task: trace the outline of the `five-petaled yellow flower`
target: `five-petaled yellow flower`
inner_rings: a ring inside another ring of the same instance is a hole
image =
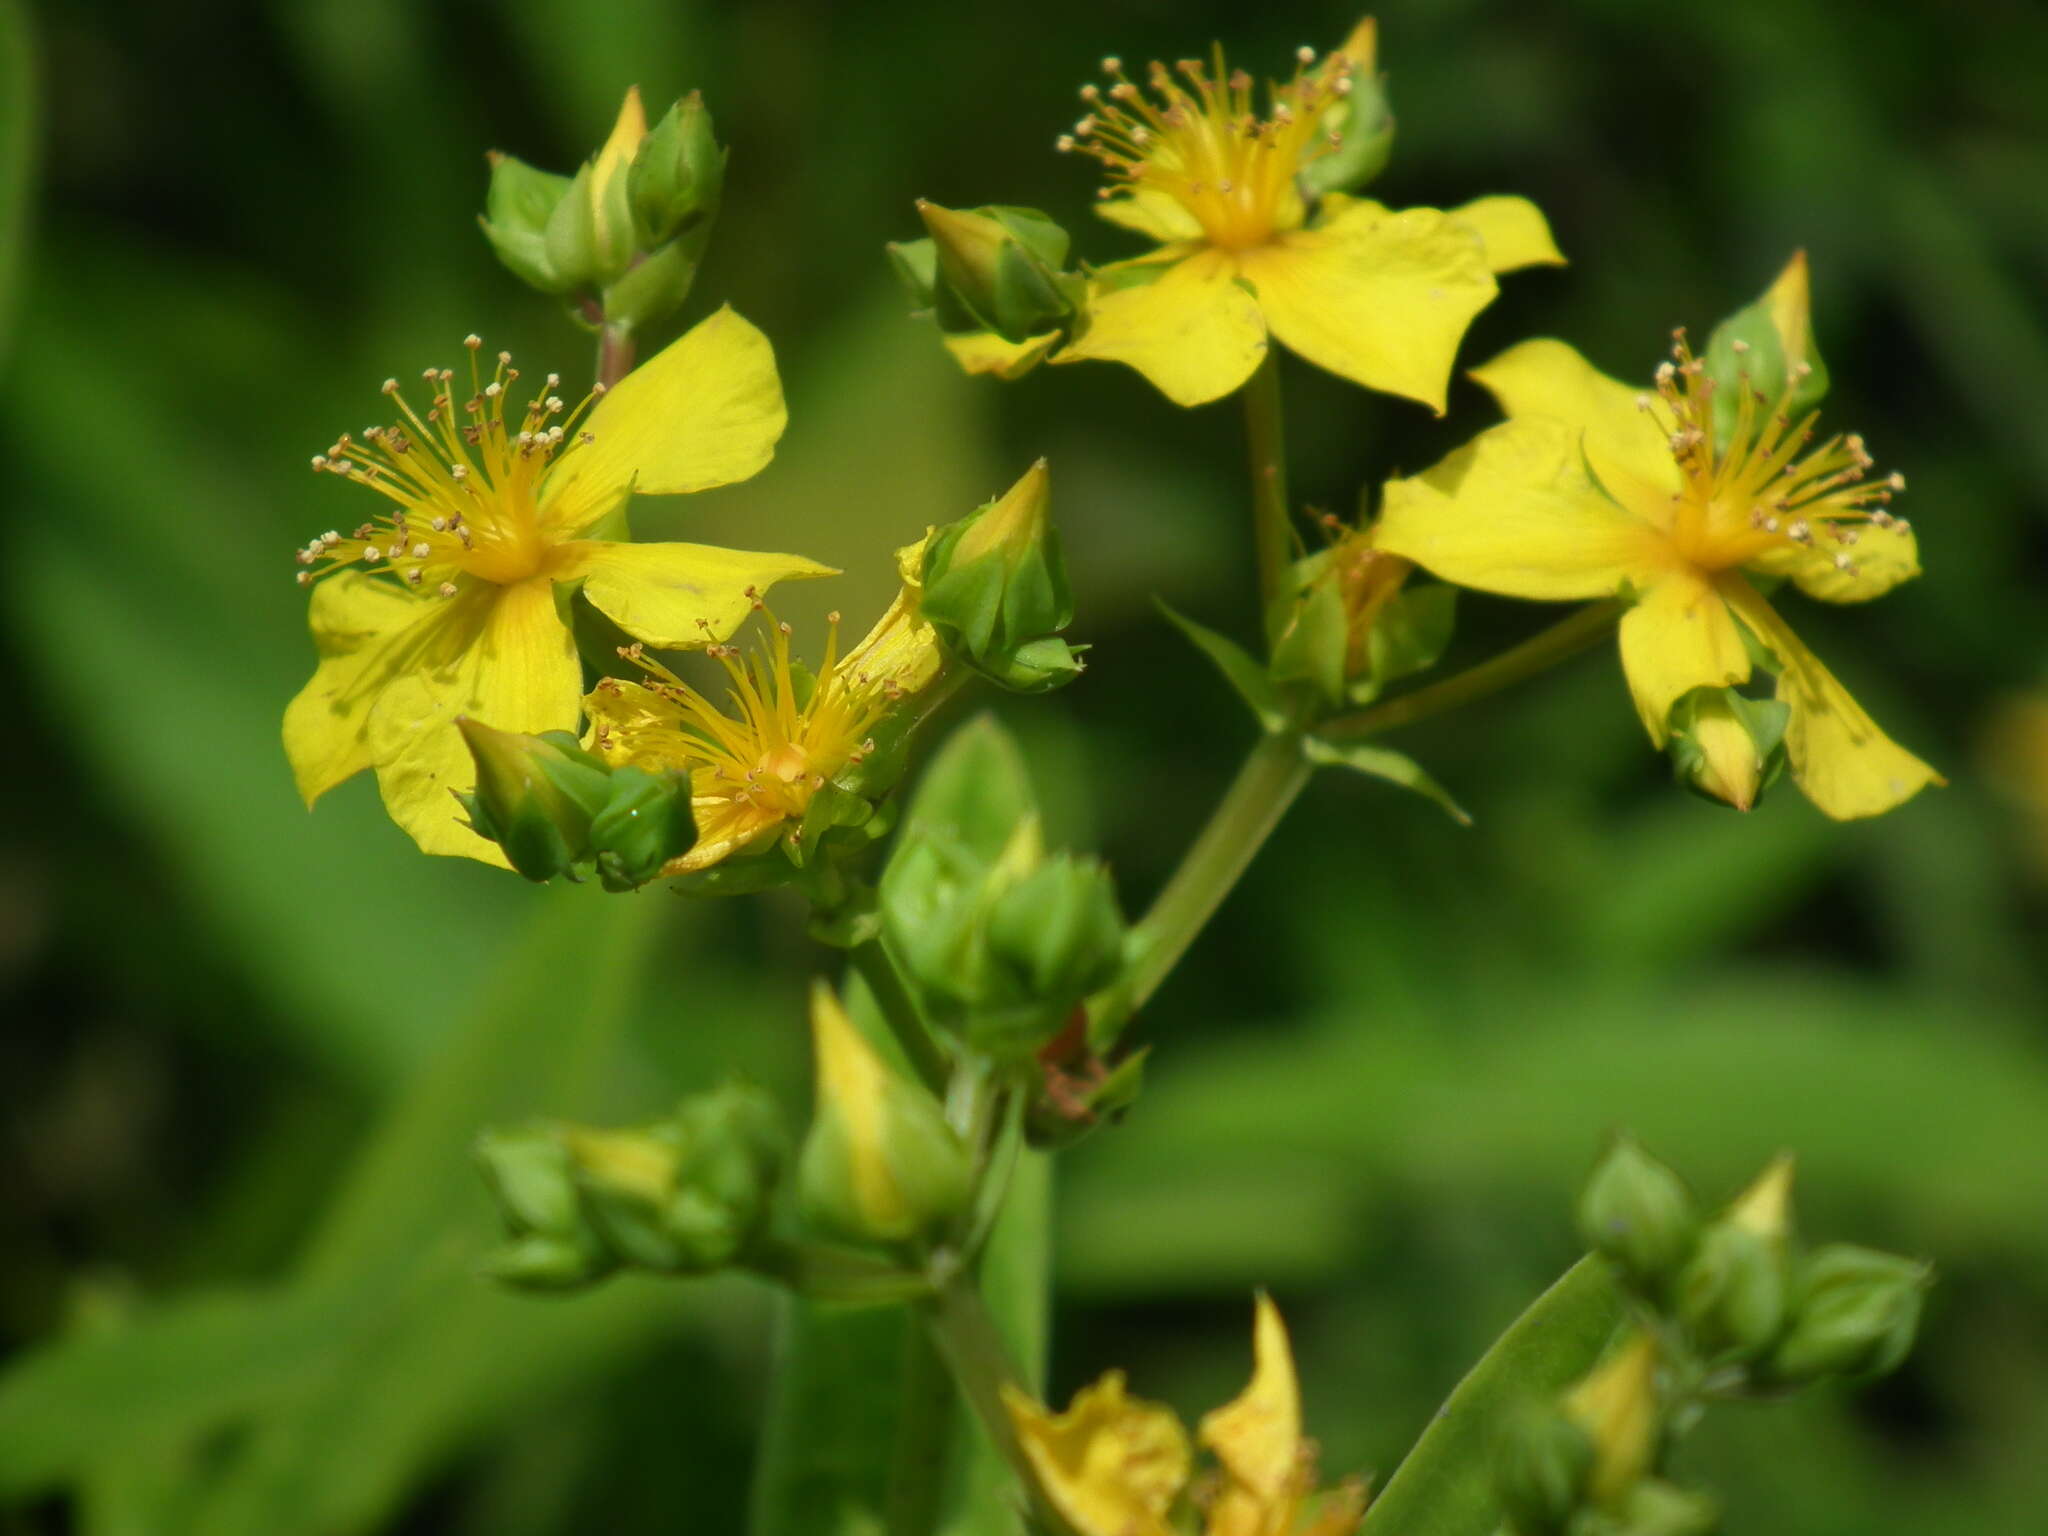
[[[1219,49],[1211,61],[1149,66],[1147,95],[1114,58],[1103,61],[1110,85],[1083,88],[1088,111],[1059,147],[1091,154],[1106,164],[1114,183],[1101,191],[1100,215],[1161,243],[1157,252],[1101,268],[1089,282],[1082,328],[1053,362],[1102,359],[1128,363],[1177,403],[1196,406],[1243,386],[1267,355],[1269,335],[1307,360],[1367,387],[1413,398],[1442,413],[1452,359],[1470,321],[1497,293],[1494,273],[1561,260],[1540,211],[1521,198],[1489,197],[1449,212],[1420,208],[1397,212],[1371,201],[1331,193],[1312,206],[1298,179],[1304,167],[1340,146],[1334,129],[1357,76],[1374,68],[1374,24],[1367,19],[1344,45],[1321,60],[1302,48],[1293,78],[1269,86],[1269,112],[1257,115],[1250,76],[1227,68]]]
[[[825,657],[814,681],[791,656],[791,626],[770,616],[756,597],[768,633],[751,656],[729,643],[708,648],[728,673],[730,713],[636,648],[627,655],[648,674],[644,683],[605,678],[587,700],[591,748],[612,764],[690,772],[698,841],[663,871],[670,876],[696,873],[737,854],[768,845],[781,832],[798,839],[812,799],[827,783],[860,766],[875,750],[874,731],[901,702],[933,681],[943,662],[936,636],[918,609],[924,541],[897,551],[903,585],[892,605],[862,641],[843,656],[837,655],[839,614],[831,613]]]
[[[1129,1396],[1122,1373],[1114,1370],[1077,1394],[1067,1411],[1058,1415],[1014,1389],[1005,1389],[1005,1405],[1044,1496],[1079,1536],[1169,1536],[1179,1528],[1170,1517],[1192,1479],[1192,1450],[1185,1430],[1170,1409]],[[1356,1529],[1365,1503],[1364,1488],[1352,1482],[1315,1497],[1315,1447],[1302,1436],[1299,1387],[1284,1325],[1270,1299],[1259,1297],[1255,1327],[1255,1370],[1250,1384],[1238,1398],[1202,1418],[1198,1440],[1217,1457],[1221,1476],[1197,1498],[1206,1501],[1204,1536],[1347,1536]]]
[[[1634,701],[1654,743],[1666,742],[1671,708],[1693,689],[1741,685],[1752,673],[1745,633],[1773,658],[1778,698],[1790,708],[1785,742],[1794,781],[1825,814],[1840,819],[1876,815],[1897,805],[1940,776],[1885,736],[1743,573],[1788,577],[1807,595],[1835,603],[1869,600],[1919,572],[1910,525],[1887,509],[1904,478],[1867,479],[1872,462],[1859,435],[1835,436],[1813,447],[1814,415],[1796,419],[1787,408],[1809,365],[1808,284],[1804,257],[1797,255],[1764,299],[1785,352],[1787,383],[1777,400],[1743,387],[1731,432],[1717,433],[1713,381],[1678,331],[1673,359],[1659,365],[1653,391],[1639,391],[1612,380],[1559,340],[1525,341],[1474,372],[1510,416],[1425,474],[1389,483],[1375,542],[1458,584],[1518,597],[1559,600],[1631,595],[1635,602],[1620,623],[1621,658]]]
[[[830,574],[808,559],[682,543],[623,543],[584,536],[636,492],[679,495],[745,479],[767,464],[787,419],[769,341],[739,315],[723,308],[617,384],[567,408],[550,373],[521,410],[508,414],[507,394],[520,374],[503,352],[488,376],[479,369],[475,336],[464,386],[448,368],[426,370],[429,404],[419,411],[391,380],[384,385],[402,420],[341,439],[312,465],[378,491],[391,505],[348,536],[327,532],[300,551],[301,582],[314,584],[310,620],[321,663],[284,715],[284,745],[307,804],[363,768],[374,767],[387,811],[426,851],[503,862],[498,850],[465,827],[451,792],[470,788],[474,769],[454,721],[464,715],[515,733],[576,728],[583,682],[563,604],[571,583],[628,632],[658,647],[698,646],[724,639],[754,607],[754,593],[782,579]]]

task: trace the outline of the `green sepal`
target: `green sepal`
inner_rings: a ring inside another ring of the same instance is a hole
[[[1581,1504],[1596,1452],[1586,1430],[1553,1403],[1531,1402],[1516,1408],[1503,1432],[1496,1455],[1496,1487],[1515,1536],[1561,1536]]]
[[[712,228],[708,220],[695,225],[689,231],[632,263],[620,276],[602,289],[602,305],[606,324],[639,331],[657,324],[682,306],[692,288]]]
[[[655,774],[629,764],[612,769],[609,798],[590,823],[590,841],[598,873],[606,890],[617,892],[636,888],[658,877],[665,864],[687,852],[697,840],[689,775],[675,770]]]
[[[1055,1103],[1048,1091],[1034,1095],[1026,1111],[1024,1130],[1028,1146],[1051,1151],[1071,1147],[1106,1124],[1114,1124],[1136,1101],[1143,1089],[1145,1066],[1151,1049],[1148,1045],[1131,1052],[1112,1067],[1104,1069],[1098,1059],[1089,1062],[1102,1073],[1091,1081],[1063,1075],[1064,1084],[1082,1082],[1086,1085],[1062,1091],[1064,1102]],[[1048,1068],[1048,1080],[1055,1069]]]
[[[1286,729],[1289,722],[1278,689],[1265,668],[1241,644],[1179,613],[1163,600],[1155,598],[1155,605],[1210,660],[1250,710],[1264,732],[1273,733]]]
[[[1073,603],[1060,540],[1049,519],[1046,468],[1041,459],[1012,489],[932,534],[925,547],[919,612],[933,629],[946,656],[1011,691],[1035,694],[1065,685],[1082,671],[1081,650],[1057,638],[1073,617]]]
[[[1367,672],[1351,682],[1349,702],[1359,706],[1374,701],[1387,685],[1435,666],[1454,636],[1458,589],[1444,582],[1403,589],[1383,605],[1367,636]]]
[[[1396,126],[1385,90],[1385,77],[1368,68],[1351,76],[1351,90],[1324,114],[1324,128],[1341,136],[1337,148],[1319,153],[1300,168],[1296,179],[1304,195],[1312,199],[1334,192],[1355,192],[1376,178],[1390,161]]]
[[[545,233],[554,212],[570,189],[571,178],[539,170],[510,155],[494,152],[489,156],[490,178],[484,213],[479,216],[480,227],[504,266],[523,281],[545,293],[560,294],[576,286],[563,278],[549,258]]]
[[[1798,1384],[1831,1374],[1866,1379],[1893,1371],[1911,1349],[1932,1271],[1925,1263],[1848,1244],[1830,1244],[1815,1250],[1798,1265],[1791,1323],[1761,1373],[1775,1383]]]
[[[1396,751],[1363,743],[1331,742],[1312,734],[1302,738],[1302,753],[1314,766],[1338,766],[1394,784],[1430,799],[1461,826],[1472,826],[1472,819],[1439,783],[1412,759]]]
[[[1304,684],[1317,704],[1327,711],[1345,702],[1345,678],[1349,641],[1347,616],[1342,594],[1335,581],[1314,581],[1298,594],[1282,599],[1268,625],[1276,635],[1268,675],[1281,689],[1293,684]]]
[[[476,789],[456,794],[478,836],[498,844],[515,871],[531,881],[544,882],[563,874],[575,879],[577,868],[591,858],[590,822],[611,794],[610,770],[563,730],[532,735],[497,730],[481,722],[462,717],[457,722],[476,768]]]
[[[1763,397],[1752,401],[1753,422],[1761,423],[1772,411],[1789,416],[1795,423],[1820,404],[1829,387],[1829,372],[1810,336],[1806,339],[1805,360],[1811,370],[1786,393],[1791,361],[1773,317],[1770,292],[1722,320],[1711,333],[1703,361],[1706,373],[1716,384],[1712,402],[1716,446],[1724,451],[1731,443],[1738,422],[1742,395],[1745,389]],[[1737,342],[1747,343],[1747,351],[1738,351]]]
[[[914,240],[886,243],[884,249],[891,266],[916,311],[929,311],[935,306],[937,282],[937,257],[934,242],[928,237]]]
[[[1776,1341],[1786,1322],[1789,1277],[1784,1245],[1726,1219],[1711,1224],[1702,1235],[1696,1252],[1678,1278],[1674,1309],[1701,1351],[1710,1358],[1740,1361],[1754,1358]]]
[[[698,246],[720,206],[727,153],[714,139],[711,120],[699,92],[694,91],[675,103],[639,145],[625,179],[633,226],[642,249],[652,251],[687,232],[698,237]]]
[[[1017,823],[1037,810],[1036,798],[1021,749],[997,716],[984,712],[955,729],[926,766],[906,816],[906,837],[937,833],[983,862],[993,862],[1001,853]]]

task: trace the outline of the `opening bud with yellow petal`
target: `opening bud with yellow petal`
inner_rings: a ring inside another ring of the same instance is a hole
[[[891,1066],[857,1027],[830,988],[821,981],[814,986],[811,1012],[816,1074],[816,1109],[800,1154],[797,1175],[799,1201],[806,1220],[823,1231],[854,1241],[895,1245],[915,1242],[932,1234],[964,1210],[973,1189],[969,1153],[947,1122],[940,1103],[926,1089]]]
[[[1072,329],[1085,288],[1085,279],[1064,269],[1072,240],[1062,226],[1037,209],[997,205],[957,211],[922,199],[916,205],[928,233],[923,240],[889,243],[887,253],[914,306],[933,315],[950,350],[968,371],[1014,378],[1031,369]]]
[[[1794,1165],[1790,1156],[1780,1156],[1704,1231],[1697,1251],[1677,1281],[1675,1312],[1708,1357],[1738,1360],[1752,1359],[1770,1346],[1785,1328],[1791,1232],[1790,1196]]]
[[[1049,470],[1042,458],[1006,493],[931,535],[924,557],[922,611],[947,655],[1009,690],[1026,693],[1047,691],[1071,681],[1084,668],[1078,651],[1058,636],[1072,620],[1073,605],[1058,534],[1051,524]]]
[[[676,103],[650,133],[637,87],[628,90],[606,144],[570,178],[542,172],[498,151],[490,153],[491,181],[481,226],[503,263],[529,285],[570,300],[571,313],[584,323],[632,329],[652,324],[677,308],[689,292],[719,205],[726,154],[714,141],[708,114],[696,92]]]
[[[1775,413],[1790,418],[1794,425],[1824,398],[1830,381],[1812,332],[1809,270],[1804,251],[1797,252],[1763,295],[1717,324],[1701,362],[1714,389],[1712,407],[1717,442],[1730,443],[1749,435],[1744,423]]]
[[[1576,1213],[1582,1240],[1613,1263],[1631,1286],[1647,1296],[1661,1296],[1698,1243],[1700,1224],[1694,1196],[1678,1175],[1629,1136],[1615,1136],[1583,1189]]]
[[[1888,1373],[1906,1357],[1916,1336],[1923,1298],[1932,1278],[1929,1265],[1890,1254],[1843,1243],[1817,1248],[1797,1266],[1791,1324],[1760,1372],[1774,1383],[1800,1384],[1831,1375],[1868,1378]]]
[[[1297,176],[1306,194],[1314,198],[1332,192],[1354,192],[1376,178],[1391,157],[1395,126],[1385,89],[1385,76],[1377,70],[1377,34],[1375,18],[1364,17],[1336,52],[1348,58],[1351,67],[1342,77],[1346,88],[1321,113],[1322,140],[1305,147]]]
[[[1320,520],[1330,543],[1296,563],[1290,592],[1268,618],[1273,641],[1270,672],[1277,685],[1304,684],[1323,708],[1371,703],[1388,684],[1433,666],[1450,642],[1455,622],[1455,588],[1439,582],[1412,588],[1406,584],[1415,567],[1410,561],[1374,547],[1371,528],[1326,515]]]
[[[568,731],[529,735],[499,730],[464,717],[457,723],[476,765],[477,789],[456,794],[478,836],[499,844],[516,873],[540,883],[563,875],[577,881],[594,868],[607,890],[630,890],[652,879],[697,841],[687,774],[648,770],[628,764],[615,769],[582,748]]]
[[[1701,796],[1747,811],[1755,807],[1766,788],[1778,778],[1785,766],[1784,740],[1791,713],[1789,705],[1774,699],[1751,699],[1728,687],[1693,689],[1671,708],[1667,748],[1677,782]]]
[[[1563,1401],[1564,1412],[1588,1437],[1594,1452],[1586,1484],[1587,1499],[1608,1510],[1620,1506],[1635,1485],[1651,1471],[1662,1442],[1664,1417],[1658,1381],[1660,1358],[1656,1335],[1638,1327],[1568,1394]]]
[[[486,1261],[490,1273],[509,1283],[550,1289],[586,1283],[623,1266],[681,1274],[707,1273],[732,1263],[762,1231],[787,1154],[787,1136],[774,1102],[757,1086],[737,1082],[685,1101],[668,1117],[651,1125],[619,1130],[553,1124],[484,1133],[477,1150],[507,1229],[508,1241]]]

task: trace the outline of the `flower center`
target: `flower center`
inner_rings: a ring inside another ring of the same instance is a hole
[[[1813,447],[1817,410],[1793,417],[1791,399],[1811,368],[1806,362],[1795,364],[1775,401],[1753,386],[1746,370],[1738,375],[1736,418],[1725,442],[1718,441],[1715,422],[1716,381],[1690,349],[1683,327],[1675,330],[1672,357],[1656,369],[1656,394],[1638,396],[1639,408],[1658,412],[1682,479],[1671,533],[1681,555],[1705,571],[1731,570],[1790,546],[1827,550],[1836,569],[1853,576],[1857,568],[1853,553],[1862,524],[1885,530],[1909,528],[1886,507],[1906,485],[1900,473],[1866,482],[1874,463],[1860,434],[1835,435]],[[1749,349],[1737,341],[1738,356]]]
[[[430,394],[424,413],[414,407],[394,378],[382,386],[401,418],[393,424],[367,427],[359,439],[345,432],[326,453],[313,456],[312,468],[371,487],[393,505],[345,537],[330,530],[297,552],[301,585],[339,568],[355,566],[387,573],[409,586],[453,598],[464,575],[503,586],[540,574],[557,535],[543,518],[536,494],[553,460],[592,438],[574,427],[603,390],[601,385],[571,410],[555,392],[561,377],[551,372],[514,421],[507,416],[507,393],[521,375],[504,351],[487,381],[478,368],[479,337],[468,336],[472,393],[458,408],[452,398],[453,369],[426,369],[421,376]]]
[[[1316,68],[1313,50],[1298,49],[1296,72],[1289,81],[1268,84],[1269,114],[1262,118],[1253,110],[1253,80],[1242,70],[1228,71],[1219,47],[1207,68],[1198,60],[1181,60],[1171,72],[1156,60],[1148,67],[1149,96],[1132,83],[1115,57],[1103,61],[1110,86],[1085,85],[1080,94],[1090,110],[1057,145],[1063,152],[1078,149],[1104,162],[1113,181],[1098,196],[1152,192],[1168,196],[1199,223],[1209,244],[1231,251],[1255,247],[1303,224],[1307,207],[1294,179],[1303,165],[1336,147],[1342,140],[1323,120],[1352,90],[1353,60],[1343,52],[1332,53]]]
[[[893,676],[878,677],[837,659],[839,614],[831,613],[823,666],[814,681],[791,657],[789,624],[774,619],[757,597],[754,605],[766,621],[766,634],[751,654],[732,644],[711,644],[705,653],[721,663],[729,677],[728,709],[721,708],[634,645],[620,652],[649,675],[644,688],[666,707],[664,717],[596,721],[595,748],[610,760],[650,761],[690,771],[702,845],[747,841],[783,822],[801,819],[815,794],[831,779],[875,750],[871,733],[906,690]],[[599,690],[618,693],[617,680],[606,679]]]

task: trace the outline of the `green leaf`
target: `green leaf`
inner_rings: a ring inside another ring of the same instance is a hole
[[[1589,1256],[1574,1266],[1529,1307],[1491,1347],[1454,1390],[1384,1488],[1371,1501],[1359,1536],[1492,1536],[1501,1518],[1493,1483],[1494,1445],[1506,1416],[1529,1400],[1554,1396],[1592,1366],[1623,1314],[1622,1300],[1603,1261]]]
[[[1303,754],[1317,766],[1339,766],[1398,785],[1432,800],[1462,826],[1471,826],[1472,819],[1437,781],[1412,759],[1396,751],[1363,743],[1333,743],[1314,736],[1305,736],[1302,743]]]
[[[1346,663],[1349,643],[1348,622],[1341,591],[1334,579],[1313,584],[1304,594],[1274,605],[1280,609],[1270,671],[1271,681],[1278,684],[1305,683],[1323,706],[1334,707],[1344,703]]]
[[[1235,641],[1178,613],[1162,599],[1155,599],[1160,610],[1199,649],[1214,663],[1225,679],[1250,708],[1263,729],[1270,732],[1285,729],[1287,721],[1277,690],[1265,667]]]

